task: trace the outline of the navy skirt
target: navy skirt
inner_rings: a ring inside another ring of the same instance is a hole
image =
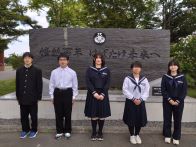
[[[89,90],[87,93],[87,94],[85,106],[85,108],[84,112],[86,117],[93,118],[97,117],[100,118],[105,118],[111,116],[111,112],[110,107],[108,94],[107,92],[103,94],[105,94],[104,100],[103,98],[102,102],[101,100],[97,100]],[[101,91],[102,90],[96,90],[100,95]]]
[[[142,127],[146,126],[147,122],[147,117],[145,104],[144,100],[139,106],[135,105],[133,101],[129,99],[126,99],[124,110],[123,119],[124,123],[129,126],[137,126],[135,125]]]

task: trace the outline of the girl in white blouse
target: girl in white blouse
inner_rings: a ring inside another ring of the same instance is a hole
[[[133,144],[140,144],[143,142],[142,141],[139,135],[142,126],[143,128],[147,123],[147,117],[145,105],[145,102],[149,96],[149,92],[150,86],[148,81],[147,78],[141,75],[142,65],[140,62],[136,61],[135,62],[131,64],[131,74],[124,79],[122,90],[123,90],[123,93],[126,98],[125,106],[124,110],[123,119],[124,123],[128,126],[130,134],[130,142]]]

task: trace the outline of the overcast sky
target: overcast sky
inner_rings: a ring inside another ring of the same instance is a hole
[[[22,55],[24,52],[29,51],[29,35],[25,35],[20,37],[19,37],[17,41],[14,41],[8,45],[8,49],[3,53],[5,53],[5,57],[8,57],[9,55],[14,53],[18,55]],[[48,23],[46,19],[46,15],[47,15],[45,11],[41,11],[39,14],[36,12],[32,11],[28,11],[26,14],[29,16],[34,20],[38,21],[38,24],[42,26],[43,28],[47,28],[48,27]],[[21,0],[21,3],[25,5],[27,4],[27,0]],[[24,26],[19,26],[22,27],[26,27]]]

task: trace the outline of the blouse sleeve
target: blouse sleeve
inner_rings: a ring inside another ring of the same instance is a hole
[[[101,92],[101,95],[105,96],[106,91],[108,91],[110,86],[110,78],[111,78],[110,74],[110,70],[107,71],[108,76],[104,86],[104,90],[102,94]]]
[[[49,85],[49,94],[52,100],[54,98],[54,94],[52,93],[54,93],[55,85],[55,78],[54,71],[51,72],[51,73]]]
[[[162,77],[161,86],[161,91],[163,98],[163,99],[167,99],[168,101],[172,99],[170,98],[169,98],[166,86],[166,83],[165,76]]]
[[[187,94],[187,82],[185,76],[183,78],[183,83],[182,90],[180,96],[177,101],[179,103],[184,100]]]
[[[129,99],[133,100],[133,95],[130,91],[129,86],[129,81],[127,80],[130,80],[126,77],[124,80],[122,89],[123,93],[124,96]]]
[[[145,86],[144,91],[141,96],[141,99],[144,101],[146,101],[149,96],[150,85],[147,79],[145,79],[144,83],[145,81]]]
[[[92,94],[96,93],[94,86],[91,80],[90,79],[90,73],[89,69],[87,69],[86,74],[86,85],[88,90],[90,90]]]
[[[78,94],[78,81],[76,72],[74,72],[73,75],[72,85],[73,93],[73,99],[76,99],[76,97]]]

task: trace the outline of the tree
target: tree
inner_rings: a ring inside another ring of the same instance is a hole
[[[171,42],[177,42],[179,38],[184,37],[188,36],[186,35],[191,35],[196,29],[196,1],[194,0],[160,0],[159,3],[160,5],[160,9],[162,9],[162,11],[160,14],[160,15],[162,18],[162,23],[161,25],[163,29],[169,29],[171,33]]]
[[[21,56],[15,55],[17,54],[13,54],[8,58],[6,60],[8,65],[11,65],[14,70],[15,68],[15,70],[23,65],[23,57]]]
[[[196,35],[190,35],[185,38],[181,38],[179,42],[172,45],[171,52],[171,56],[179,61],[181,66],[181,70],[188,75],[189,85],[189,86],[194,87],[196,87],[196,61]]]
[[[48,0],[29,0],[29,5],[31,9],[40,10],[44,7],[49,8],[47,17],[50,27],[102,27],[107,28],[111,27],[116,28],[152,28],[157,27],[155,21],[158,21],[157,17],[154,16],[156,2],[153,0],[145,0],[147,1],[139,0],[115,0],[111,1],[101,0],[52,0],[54,1]]]
[[[162,29],[166,29],[170,30],[171,34],[171,42],[173,43],[178,42],[178,38],[185,37],[193,33],[196,29],[196,0],[158,0],[160,1],[152,0],[51,0],[29,0],[29,5],[31,9],[35,9],[39,11],[45,7],[48,8],[48,15],[47,17],[50,27],[83,27],[106,28],[129,28]]]
[[[8,44],[12,41],[16,39],[17,39],[18,36],[28,33],[28,30],[21,29],[18,27],[22,24],[27,24],[36,29],[36,28],[40,28],[40,26],[38,26],[36,21],[30,20],[32,19],[24,14],[27,10],[27,8],[19,3],[19,0],[0,0],[0,41],[0,63],[1,69],[3,64],[4,66],[4,50],[7,49]]]
[[[88,27],[95,27],[102,28],[100,27],[109,28],[109,27],[116,28],[152,28],[156,27],[156,23],[153,22],[158,21],[157,16],[156,18],[154,12],[155,14],[156,2],[153,0],[145,0],[147,1],[141,0],[114,0],[110,1],[102,0],[81,0],[84,4],[87,11],[86,18]]]
[[[37,10],[39,13],[39,10],[43,10],[43,8],[47,8],[48,9],[47,14],[48,14],[47,19],[49,23],[49,27],[86,27],[86,21],[83,17],[85,13],[84,7],[80,0],[39,0],[29,0],[29,8],[35,10]]]

